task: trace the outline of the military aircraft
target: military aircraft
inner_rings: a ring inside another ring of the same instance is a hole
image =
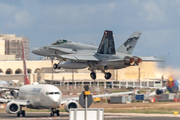
[[[23,55],[24,75],[24,84],[26,85],[19,87],[2,87],[12,91],[16,91],[16,92],[18,95],[18,99],[0,99],[0,103],[7,103],[6,108],[6,112],[10,114],[17,114],[17,117],[20,117],[21,114],[24,118],[25,116],[25,110],[22,110],[23,106],[24,107],[35,109],[50,109],[51,111],[50,116],[54,116],[55,113],[58,117],[59,115],[59,109],[58,111],[59,105],[64,104],[64,108],[66,112],[69,112],[70,108],[78,108],[79,106],[78,102],[76,101],[79,101],[79,97],[73,97],[65,99],[62,99],[62,94],[60,90],[60,89],[53,85],[43,84],[31,85],[29,80],[27,76],[27,69],[26,67],[25,54],[23,50]],[[136,91],[130,91],[128,92],[114,93],[110,94],[98,95],[92,95],[92,98],[106,97],[123,95],[132,94]],[[22,47],[24,51],[24,47],[22,43]]]
[[[70,41],[64,40],[57,41],[49,46],[45,46],[41,48],[36,49],[32,51],[34,54],[38,54],[41,55],[45,53],[49,56],[51,55],[60,58],[64,61],[60,61],[58,65],[54,63],[54,69],[58,68],[58,69],[62,68],[69,69],[82,69],[88,67],[88,68],[91,72],[90,74],[91,78],[95,80],[96,78],[96,74],[95,70],[101,70],[105,75],[106,80],[111,78],[111,73],[109,72],[105,72],[106,70],[111,69],[120,69],[125,68],[129,66],[133,66],[138,65],[142,63],[142,61],[152,62],[153,61],[158,61],[154,56],[150,57],[140,57],[132,55],[130,54],[132,53],[139,38],[140,38],[141,32],[136,31],[119,47],[116,51],[115,48],[113,35],[113,31],[106,30],[105,31],[100,44],[98,48],[94,46],[88,45],[82,47],[82,45],[72,45],[74,44]],[[43,49],[50,51],[50,50],[55,50],[53,54],[52,52],[49,54],[42,50]],[[56,45],[58,44],[60,46],[53,46],[51,45]]]
[[[97,46],[90,45],[79,43],[75,43],[69,40],[63,39],[59,39],[52,43],[52,44],[37,48],[36,47],[33,51],[32,49],[32,53],[37,54],[35,55],[45,56],[49,57],[53,59],[55,57],[56,57],[61,61],[64,59],[59,55],[70,54],[77,53],[81,51],[88,52],[94,52],[94,54],[97,50]],[[54,69],[59,69],[61,68],[57,66],[59,65],[55,63],[54,66],[53,64]]]

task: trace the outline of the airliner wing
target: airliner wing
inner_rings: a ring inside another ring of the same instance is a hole
[[[134,92],[135,91],[130,91],[128,92],[124,92],[114,93],[108,94],[96,95],[92,95],[92,98],[105,97],[118,96],[130,94],[133,94]],[[70,98],[62,99],[61,104],[63,104],[70,100],[72,100],[79,101],[79,97],[74,97]]]
[[[26,106],[31,104],[30,101],[26,100],[22,100],[14,99],[0,99],[0,103],[14,102],[20,105],[22,105]]]
[[[143,86],[139,86],[133,85],[135,86],[131,85],[125,85],[113,84],[113,86],[118,86],[129,87],[133,87],[144,88],[157,89],[161,89],[165,90],[167,88],[165,87],[151,87]]]
[[[8,87],[0,86],[0,88],[4,89],[15,90],[19,90],[21,88],[19,87]]]

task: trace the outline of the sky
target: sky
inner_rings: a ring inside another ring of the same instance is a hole
[[[141,37],[138,42],[133,52],[133,55],[142,56],[157,56],[164,59],[166,62],[162,66],[170,65],[174,67],[180,67],[180,6],[180,0],[111,0],[93,0],[89,1],[79,0],[74,1],[70,0],[9,0],[0,0],[0,34],[15,34],[18,36],[25,36],[29,37],[30,48],[31,50],[37,47],[49,44],[55,41],[60,38],[68,39],[74,42],[79,42],[88,44],[92,44],[98,46],[102,37],[104,30],[112,30],[114,37],[115,41],[116,49],[135,31],[141,31],[142,33]]]

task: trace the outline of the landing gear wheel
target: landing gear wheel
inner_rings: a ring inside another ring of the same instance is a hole
[[[90,74],[91,78],[95,80],[96,78],[96,73],[95,72],[91,72]]]
[[[22,114],[23,117],[25,117],[25,111],[23,110],[21,114]]]
[[[20,112],[18,112],[17,115],[17,117],[20,117]]]
[[[57,116],[59,116],[59,110],[56,111]]]
[[[54,113],[50,113],[51,118],[53,115],[54,117]]]
[[[54,69],[57,69],[58,65],[58,64],[55,63],[53,66]]]
[[[105,73],[105,79],[110,79],[111,77],[111,73],[107,72],[109,73]]]

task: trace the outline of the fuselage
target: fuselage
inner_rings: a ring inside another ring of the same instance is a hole
[[[26,107],[38,109],[41,108],[45,108],[47,109],[52,108],[56,108],[60,105],[62,97],[61,91],[55,86],[51,85],[41,84],[37,84],[39,85],[26,85],[21,87],[19,91],[19,99],[22,100],[28,100],[31,104],[32,105]]]
[[[50,49],[50,47],[56,47],[68,49],[72,50],[71,53],[76,53],[80,50],[86,50],[95,51],[96,53],[97,49],[97,46],[90,45],[78,43],[68,42],[67,43],[59,44],[52,44],[37,48],[32,51],[32,53],[36,54],[37,55],[52,57],[55,57],[57,53],[58,54],[61,54],[59,55],[66,54],[68,53],[64,52],[58,50]]]

